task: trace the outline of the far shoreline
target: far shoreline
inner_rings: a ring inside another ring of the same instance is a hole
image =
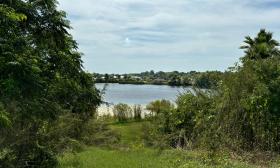
[[[177,88],[175,87],[182,88],[195,88],[201,90],[199,89],[204,90],[208,90],[212,88],[202,87],[191,85],[175,85],[161,84],[145,83],[126,83],[120,82],[122,83],[118,82],[107,82],[109,83],[103,82],[94,82],[94,84],[104,84],[104,85],[108,84],[108,85],[112,84],[127,85],[132,85],[139,86],[143,85],[142,86],[146,85],[149,86],[147,85],[154,86],[167,86],[173,88]]]
[[[190,85],[171,85],[167,83],[157,83],[141,82],[137,83],[139,82],[95,82],[95,84],[119,84],[123,85],[127,84],[134,85],[156,85],[163,86],[178,87],[194,87],[196,86]]]

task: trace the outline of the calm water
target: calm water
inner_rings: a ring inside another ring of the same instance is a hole
[[[105,95],[104,97],[106,102],[114,104],[120,103],[133,104],[140,104],[144,105],[154,100],[161,99],[165,99],[173,101],[175,101],[178,94],[190,89],[192,89],[188,87],[182,88],[184,87],[174,87],[162,85],[141,85],[121,84],[108,84],[106,88]],[[99,90],[103,88],[105,84],[101,83],[96,84],[96,86]]]

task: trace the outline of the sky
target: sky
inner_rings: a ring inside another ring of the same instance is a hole
[[[141,72],[149,70],[162,71],[178,71],[187,72],[193,70],[197,71],[218,70],[223,71],[238,62],[240,57],[244,55],[239,48],[246,35],[255,36],[260,29],[264,28],[274,33],[274,38],[280,41],[280,0],[59,0],[59,9],[67,11],[67,19],[70,20],[72,28],[70,32],[79,45],[79,51],[84,54],[83,58],[85,70],[89,72],[108,73],[124,73]]]

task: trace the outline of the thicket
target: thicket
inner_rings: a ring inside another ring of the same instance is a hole
[[[17,167],[57,167],[57,154],[76,146],[81,142],[92,144],[92,139],[86,137],[96,133],[92,132],[88,133],[88,129],[95,115],[96,107],[101,103],[99,91],[95,89],[92,76],[84,71],[82,66],[81,55],[78,51],[78,47],[76,43],[68,32],[70,28],[65,12],[57,10],[57,0],[51,0],[37,1],[31,0],[2,0],[0,6],[0,127],[0,167],[10,168]]]
[[[151,124],[150,128],[144,130],[150,135],[146,135],[150,145],[161,139],[165,139],[164,143],[170,146],[184,148],[191,148],[202,147],[214,151],[220,148],[225,148],[236,151],[251,151],[256,150],[263,151],[280,152],[280,60],[279,43],[271,37],[273,34],[262,29],[255,38],[245,37],[245,45],[240,48],[245,49],[245,56],[241,60],[239,64],[231,68],[223,74],[223,79],[219,81],[218,87],[210,90],[204,90],[194,89],[194,92],[189,92],[179,95],[176,102],[176,108],[170,105],[164,106],[159,101],[151,103],[149,108],[156,113],[151,118]],[[152,135],[156,138],[151,139]]]

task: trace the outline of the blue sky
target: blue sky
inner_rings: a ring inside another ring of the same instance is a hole
[[[72,28],[71,33],[79,44],[80,51],[84,54],[83,59],[85,69],[90,72],[111,73],[141,72],[146,70],[165,71],[172,71],[174,70],[186,72],[192,70],[200,71],[213,70],[225,70],[230,66],[234,65],[243,54],[239,47],[246,35],[254,36],[262,27],[274,33],[275,38],[280,40],[280,0],[171,0],[64,0],[59,0],[59,8],[67,12]]]

